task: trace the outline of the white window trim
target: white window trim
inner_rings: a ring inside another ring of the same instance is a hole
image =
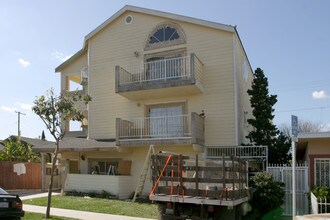
[[[317,160],[327,160],[329,163],[330,164],[330,158],[314,158],[314,185],[317,186],[316,181],[316,166]],[[330,182],[330,166],[329,167],[329,184]]]

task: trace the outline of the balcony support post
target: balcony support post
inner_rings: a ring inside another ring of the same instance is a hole
[[[118,93],[119,91],[118,87],[119,89],[120,77],[120,66],[116,65],[115,68],[115,92]]]
[[[119,140],[121,128],[121,119],[120,118],[116,118],[116,144],[117,146],[121,145],[119,144]]]
[[[191,84],[195,84],[195,55],[196,54],[192,53],[190,55],[190,70]]]

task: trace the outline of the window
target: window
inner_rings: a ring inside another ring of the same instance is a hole
[[[172,41],[180,38],[179,34],[178,33],[175,28],[173,28],[168,26],[164,26],[160,28],[150,37],[149,42],[149,44],[152,44],[161,42]]]
[[[184,137],[187,124],[187,116],[184,115],[184,104],[177,104],[171,105],[165,106],[167,105],[158,105],[149,107],[149,130],[151,138],[178,137]]]
[[[146,59],[147,66],[146,75],[146,79],[149,80],[158,80],[163,79],[168,80],[166,79],[180,78],[186,75],[185,69],[186,61],[184,56],[183,58],[183,53],[177,53],[173,52],[173,54],[163,55],[165,54],[155,55]]]
[[[156,27],[147,38],[147,42],[145,48],[146,49],[153,48],[157,48],[165,46],[175,45],[176,44],[185,43],[185,39],[184,34],[182,30],[177,24],[171,23],[167,22],[169,23],[164,23]]]
[[[92,174],[109,175],[117,175],[118,173],[118,169],[119,159],[91,159],[89,160],[89,164],[90,172],[88,172]]]
[[[330,159],[326,158],[327,159],[315,159],[315,185],[318,186],[330,186]]]

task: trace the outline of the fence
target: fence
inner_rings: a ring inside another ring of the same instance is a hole
[[[327,199],[317,198],[312,192],[311,195],[311,209],[312,214],[318,214],[325,213],[329,213],[330,209],[330,201],[329,203]]]
[[[309,214],[308,201],[309,186],[308,181],[308,164],[297,164],[296,169],[296,209],[298,215]],[[291,165],[285,166],[287,165],[268,165],[267,170],[268,172],[272,173],[275,180],[285,183],[284,189],[285,193],[285,199],[283,207],[284,212],[283,214],[288,216],[292,216],[292,169]]]
[[[6,189],[41,189],[42,181],[42,174],[41,163],[22,163],[4,162],[0,162],[0,187]]]

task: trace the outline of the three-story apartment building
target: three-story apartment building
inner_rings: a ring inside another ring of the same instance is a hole
[[[80,85],[81,94],[91,94],[92,100],[86,108],[82,103],[78,105],[86,117],[80,129],[76,130],[73,123],[66,122],[67,136],[61,143],[63,186],[65,190],[92,191],[105,190],[124,198],[133,192],[138,181],[149,145],[155,145],[157,151],[163,150],[191,155],[199,154],[203,157],[206,147],[237,146],[248,141],[245,137],[251,129],[245,120],[252,115],[247,89],[251,87],[253,77],[252,70],[235,26],[227,25],[159,11],[130,6],[125,6],[85,37],[82,49],[55,69],[61,74],[61,92],[68,92],[75,89],[74,85]],[[150,191],[150,184],[146,183],[145,192]],[[90,175],[97,171],[100,175]]]

